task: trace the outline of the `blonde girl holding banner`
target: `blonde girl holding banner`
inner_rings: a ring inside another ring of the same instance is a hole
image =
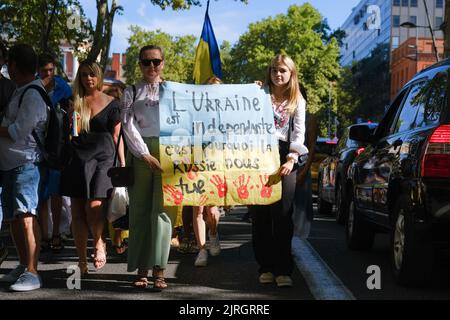
[[[295,64],[291,58],[283,54],[279,54],[273,58],[268,68],[265,82],[271,97],[277,138],[279,143],[280,159],[281,166],[278,173],[282,180],[282,199],[274,204],[263,206],[248,206],[252,216],[252,224],[253,246],[256,259],[259,265],[259,283],[271,283],[276,281],[278,287],[291,287],[293,283],[290,276],[293,270],[293,261],[291,253],[291,241],[293,233],[293,225],[291,217],[293,212],[296,181],[297,165],[300,156],[307,154],[308,150],[304,145],[305,133],[305,113],[306,103],[299,90],[298,74]]]

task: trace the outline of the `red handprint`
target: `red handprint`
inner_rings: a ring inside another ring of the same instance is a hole
[[[267,175],[261,175],[259,176],[260,178],[262,188],[260,194],[262,198],[270,198],[271,196],[272,190],[272,186],[268,186],[269,179],[269,175],[265,174]]]
[[[227,190],[226,178],[224,176],[224,180],[222,181],[221,177],[218,175],[213,175],[211,180],[209,181],[216,187],[218,191],[218,196],[221,198],[225,197]]]
[[[164,192],[165,192],[169,193],[172,198],[173,199],[168,199],[169,201],[173,201],[175,205],[179,205],[182,203],[183,199],[183,195],[181,191],[170,185],[165,185],[163,188]]]
[[[247,180],[245,183],[245,175],[243,174],[240,176],[239,176],[238,180],[234,181],[233,183],[237,189],[238,195],[241,199],[247,199],[249,195],[248,189],[247,187],[249,183],[250,179],[250,176],[247,176]]]
[[[190,180],[196,180],[198,176],[198,172],[199,170],[196,164],[191,164],[190,158],[184,157],[181,163],[185,166],[187,178]]]
[[[205,195],[203,195],[200,197],[199,206],[204,206],[207,202],[209,198]]]

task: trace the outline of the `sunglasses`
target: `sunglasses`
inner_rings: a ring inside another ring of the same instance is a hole
[[[141,59],[140,61],[143,66],[147,67],[153,64],[154,67],[158,67],[161,63],[164,60],[158,59]]]

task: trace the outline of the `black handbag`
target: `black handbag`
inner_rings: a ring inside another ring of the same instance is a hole
[[[118,155],[118,151],[120,143],[123,133],[123,128],[121,128],[119,135],[118,142],[116,148],[114,160],[114,167],[108,169],[107,174],[111,179],[111,182],[114,187],[128,187],[134,185],[134,176],[133,167],[129,166],[130,167],[121,167],[117,166]]]
[[[115,187],[128,187],[134,185],[134,176],[133,167],[129,166],[121,167],[117,166],[118,152],[120,141],[123,135],[123,127],[121,127],[117,144],[116,149],[114,161],[114,166],[108,170],[107,174],[111,179],[112,185]],[[133,95],[133,104],[136,99],[136,93],[137,93],[135,85],[132,85]]]

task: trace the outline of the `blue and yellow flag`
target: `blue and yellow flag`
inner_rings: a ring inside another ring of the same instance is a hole
[[[208,1],[203,28],[199,43],[197,47],[195,61],[193,77],[196,84],[202,84],[211,77],[215,76],[222,79],[221,61],[220,58],[220,53],[209,16],[208,12],[209,6],[209,1]]]

